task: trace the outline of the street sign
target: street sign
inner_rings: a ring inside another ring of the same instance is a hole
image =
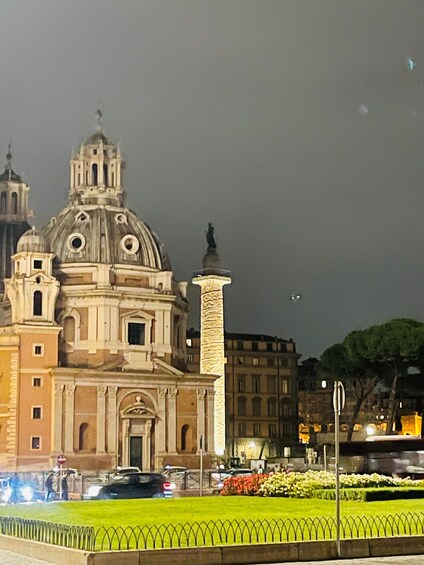
[[[57,462],[60,466],[65,464],[67,460],[66,456],[63,454],[61,454],[57,456]]]

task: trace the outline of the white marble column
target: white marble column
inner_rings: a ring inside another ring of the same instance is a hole
[[[207,444],[207,451],[211,454],[215,452],[214,437],[215,439],[214,428],[214,417],[215,413],[214,409],[215,403],[215,390],[212,388],[208,388],[207,391],[207,435],[208,439]]]
[[[67,384],[65,388],[65,450],[65,454],[74,454],[74,400],[75,388],[76,388],[74,384]]]
[[[168,451],[169,454],[177,454],[176,443],[177,423],[176,399],[178,392],[177,388],[169,388],[168,391]]]
[[[106,386],[98,386],[97,393],[97,437],[96,454],[103,454],[107,451],[105,449],[106,417]]]
[[[203,450],[205,450],[206,441],[205,432],[205,401],[206,391],[203,387],[197,390],[197,434],[196,449],[196,453],[199,454],[200,450],[200,439],[202,436],[203,446]]]
[[[117,388],[116,386],[109,386],[107,391],[108,395],[108,418],[107,425],[108,433],[107,450],[110,455],[116,455],[118,451],[117,432],[117,428],[118,424],[117,419],[117,406],[116,402]]]
[[[52,451],[54,455],[62,453],[62,431],[63,409],[63,396],[64,384],[55,384],[54,390],[54,394],[53,433],[53,440]]]

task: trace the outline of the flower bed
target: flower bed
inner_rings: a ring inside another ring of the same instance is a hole
[[[294,472],[286,472],[269,475],[255,475],[231,477],[224,481],[224,485],[221,492],[222,495],[240,495],[278,497],[309,498],[318,497],[317,493],[321,492],[320,498],[331,498],[332,494],[326,495],[322,491],[335,491],[335,474],[324,471],[308,471],[304,473]],[[424,480],[414,480],[407,478],[402,479],[375,474],[368,475],[348,474],[340,474],[340,484],[341,492],[356,489],[376,489],[389,488],[393,490],[409,488],[424,488]],[[350,499],[362,500],[369,499],[360,494],[356,495],[350,494]]]

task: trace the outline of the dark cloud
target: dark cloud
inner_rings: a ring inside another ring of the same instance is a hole
[[[266,0],[120,0],[25,1],[2,0],[0,124],[4,155],[11,136],[16,169],[24,172],[32,188],[30,200],[40,226],[65,203],[68,183],[68,163],[72,148],[94,128],[97,103],[101,101],[106,132],[121,140],[127,161],[126,179],[129,205],[154,227],[167,246],[177,278],[188,279],[200,265],[206,242],[203,234],[208,221],[214,221],[217,243],[226,267],[233,271],[233,285],[226,288],[226,326],[231,331],[262,332],[296,339],[300,353],[317,354],[351,330],[396,316],[424,317],[421,246],[423,240],[424,50],[422,39],[424,4],[421,0]],[[192,289],[193,324],[197,324],[196,291]],[[302,293],[302,300],[290,301],[292,293]],[[408,71],[407,57],[417,65]]]

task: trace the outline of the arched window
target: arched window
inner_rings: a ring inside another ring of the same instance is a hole
[[[88,424],[86,423],[82,423],[79,427],[79,449],[80,451],[87,450],[88,448]]]
[[[237,405],[238,409],[237,411],[239,416],[246,416],[246,398],[244,397],[239,397],[237,400]]]
[[[63,337],[64,341],[69,342],[74,342],[75,340],[75,321],[74,317],[70,316],[66,316],[63,321]]]
[[[17,214],[18,210],[18,196],[16,192],[13,192],[11,196],[11,213],[13,214]]]
[[[254,397],[252,400],[252,412],[253,416],[261,416],[261,398],[259,397]]]
[[[0,200],[0,213],[7,213],[7,194],[5,191],[1,193]]]
[[[189,441],[189,435],[190,427],[188,424],[184,424],[181,429],[181,451],[186,451],[188,450],[190,446],[188,445],[192,442]]]
[[[94,163],[92,166],[92,185],[97,185],[98,183],[98,165]]]
[[[109,165],[105,164],[103,166],[103,182],[105,186],[108,186],[108,166]]]
[[[42,316],[42,292],[38,290],[34,292],[33,297],[33,315],[36,316]]]
[[[269,398],[268,401],[268,416],[270,417],[274,417],[277,415],[276,412],[276,399],[274,398]]]

